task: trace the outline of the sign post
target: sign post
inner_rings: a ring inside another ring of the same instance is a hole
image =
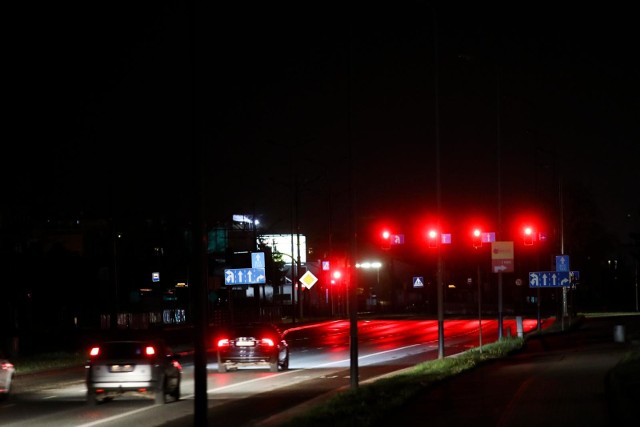
[[[556,257],[556,271],[561,272],[570,272],[569,263],[569,255],[560,255]],[[567,287],[563,287],[562,291],[563,317],[563,323],[566,316],[567,318]]]
[[[503,335],[503,306],[502,283],[502,272],[514,272],[514,258],[513,241],[502,241],[498,242],[492,242],[491,246],[492,258],[492,270],[494,273],[498,273],[498,340],[502,339]]]

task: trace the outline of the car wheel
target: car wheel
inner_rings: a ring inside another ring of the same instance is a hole
[[[96,406],[99,402],[95,391],[93,390],[88,390],[87,395],[87,404],[90,406]]]
[[[159,381],[159,386],[155,393],[154,398],[156,404],[162,404],[166,403],[166,379],[163,375],[160,382]]]
[[[279,365],[277,356],[273,357],[275,358],[272,358],[269,364],[271,373],[272,372],[278,372]]]
[[[288,353],[285,357],[285,358],[279,366],[280,370],[285,371],[289,369],[289,357]]]
[[[178,401],[180,398],[180,386],[181,380],[179,379],[178,378],[175,389],[170,393],[170,396],[175,400],[173,401]]]
[[[218,352],[217,356],[218,368],[218,372],[221,373],[225,373],[227,372],[227,368],[226,364],[222,362],[222,359],[220,354]]]
[[[225,373],[227,372],[227,368],[226,364],[222,362],[222,359],[219,353],[217,357],[218,365],[218,372],[221,373]]]

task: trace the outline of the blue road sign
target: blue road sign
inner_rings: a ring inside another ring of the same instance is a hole
[[[242,268],[240,269],[224,269],[225,285],[257,284],[262,284],[266,283],[265,268]]]
[[[561,256],[556,256],[556,271],[561,272],[568,272],[570,271],[569,264],[569,256],[567,255],[559,255]]]
[[[529,272],[529,287],[532,288],[565,287],[570,285],[570,272],[554,271],[543,271],[541,272]]]
[[[251,253],[251,263],[252,263],[251,267],[255,269],[256,268],[260,268],[264,269],[265,267],[265,260],[264,253],[262,252],[253,252],[255,253]]]

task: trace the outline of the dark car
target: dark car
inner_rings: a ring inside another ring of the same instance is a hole
[[[113,399],[126,393],[153,396],[156,403],[168,403],[167,395],[177,401],[180,397],[180,389],[182,373],[182,367],[179,362],[179,355],[175,353],[161,340],[127,340],[123,341],[105,341],[91,347],[86,367],[87,402],[92,405]]]
[[[289,347],[282,333],[275,325],[267,323],[245,323],[221,328],[215,336],[214,344],[217,355],[218,371],[222,373],[226,372],[231,368],[235,369],[246,366],[268,366],[271,372],[283,371],[289,369]]]

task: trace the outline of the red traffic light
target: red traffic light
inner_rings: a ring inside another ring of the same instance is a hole
[[[390,249],[391,243],[391,233],[387,230],[383,230],[381,234],[381,247],[384,249]]]
[[[432,248],[436,248],[438,245],[439,234],[437,230],[432,229],[427,232],[428,247]]]
[[[474,248],[478,248],[482,246],[482,233],[480,229],[479,228],[475,228],[472,232],[472,238],[473,246]]]
[[[523,229],[523,236],[524,244],[527,245],[533,245],[535,234],[533,228],[530,226],[525,226]]]
[[[338,283],[341,279],[342,277],[342,273],[340,270],[336,270],[331,272],[331,284],[334,285]]]

